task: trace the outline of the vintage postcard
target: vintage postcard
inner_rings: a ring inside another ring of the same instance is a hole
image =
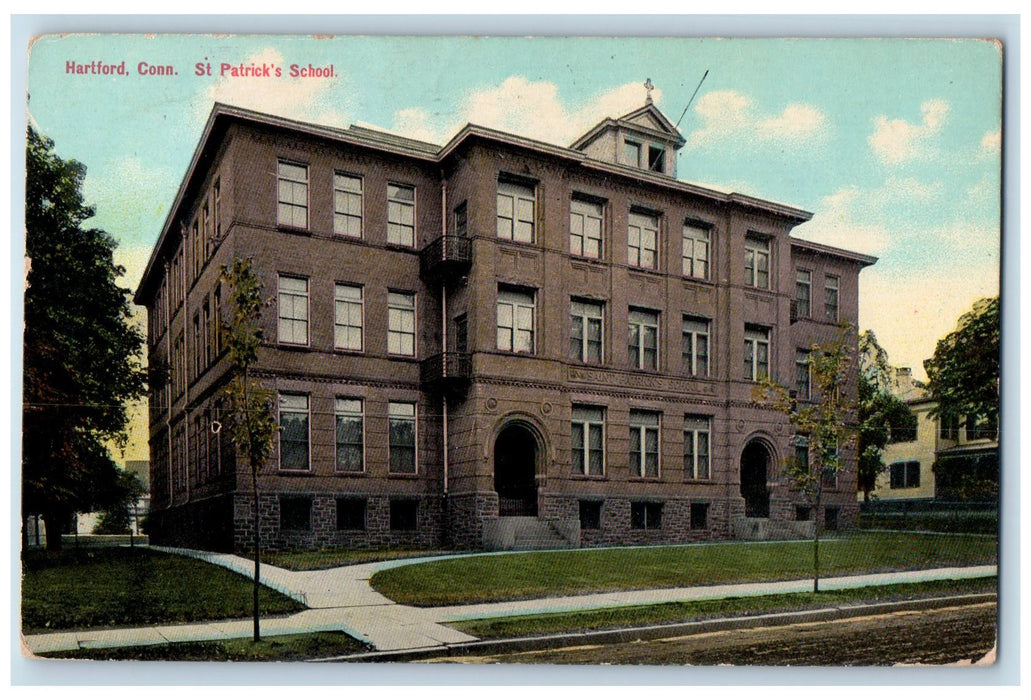
[[[371,661],[524,664],[849,667],[991,665],[998,650],[1001,167],[1004,45],[996,39],[822,39],[68,34],[35,36],[28,48],[21,579],[21,652],[38,664],[60,659]]]

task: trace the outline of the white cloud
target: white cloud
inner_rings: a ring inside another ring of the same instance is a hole
[[[219,77],[207,87],[200,102],[196,104],[199,118],[205,120],[213,102],[219,102],[290,118],[334,126],[347,126],[346,116],[332,100],[330,96],[344,78],[289,78],[286,73],[287,65],[281,52],[274,48],[269,47],[244,59],[243,64],[273,64],[283,69],[283,77],[274,79],[274,88],[269,79],[223,76]],[[213,65],[213,71],[218,72],[219,66]]]
[[[841,189],[823,199],[812,220],[795,230],[795,235],[803,239],[843,248],[867,254],[878,255],[888,248],[892,241],[891,233],[883,223],[861,221],[858,215],[863,209],[869,195],[856,186]]]
[[[950,110],[949,102],[939,99],[933,99],[924,102],[921,106],[922,118],[921,123],[915,124],[902,119],[890,119],[880,114],[874,120],[875,130],[868,138],[868,142],[875,155],[884,163],[897,164],[912,160],[925,154],[929,140],[940,132]]]
[[[699,99],[695,111],[703,125],[688,136],[688,143],[693,146],[699,146],[720,140],[743,136],[770,142],[783,141],[794,142],[817,139],[825,136],[829,127],[826,114],[813,106],[801,103],[789,103],[779,115],[763,115],[758,113],[755,103],[750,97],[735,91],[727,90],[707,93]]]
[[[860,328],[874,330],[880,343],[888,351],[892,364],[912,367],[916,376],[924,380],[923,361],[933,355],[937,340],[953,330],[959,316],[968,310],[977,299],[998,294],[998,266],[989,260],[976,265],[956,265],[949,269],[908,273],[902,277],[876,265],[862,272],[860,278]]]

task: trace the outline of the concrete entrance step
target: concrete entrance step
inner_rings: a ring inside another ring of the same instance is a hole
[[[736,517],[733,522],[733,534],[736,539],[757,541],[770,540],[807,539],[812,537],[814,524],[812,521],[801,521],[779,520],[763,518]]]
[[[579,547],[579,519],[545,520],[531,516],[507,516],[488,521],[484,524],[483,543],[486,548],[494,550],[536,550],[574,548]]]

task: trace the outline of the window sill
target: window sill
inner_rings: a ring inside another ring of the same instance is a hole
[[[607,474],[596,475],[590,474],[574,473],[576,474],[571,474],[569,478],[572,480],[587,482],[593,481],[596,482],[604,482],[610,480]]]
[[[281,475],[296,476],[316,476],[310,468],[306,469],[285,469],[279,468],[276,473]]]
[[[276,228],[279,232],[297,235],[310,236],[313,234],[310,228],[303,228],[280,223],[277,223]]]
[[[422,478],[423,475],[417,472],[408,473],[406,472],[388,472],[388,478],[399,479],[403,479],[410,480]]]
[[[709,478],[707,479],[689,478],[685,478],[683,483],[687,484],[696,485],[712,485],[715,483],[713,479]]]
[[[365,352],[364,349],[352,350],[354,349],[337,348],[333,349],[334,354],[344,356],[365,356]]]
[[[308,345],[299,345],[284,343],[278,343],[274,346],[278,349],[291,351],[296,352],[312,352],[312,348]]]
[[[334,469],[333,475],[339,477],[344,477],[363,478],[367,476],[367,472],[363,470],[364,471],[352,471],[338,470]]]
[[[409,245],[387,242],[385,248],[389,251],[393,251],[409,253],[418,253],[418,250],[415,245]]]

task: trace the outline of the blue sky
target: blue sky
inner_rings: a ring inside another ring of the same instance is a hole
[[[565,146],[605,116],[617,116],[644,103],[646,77],[656,85],[655,104],[677,122],[705,70],[710,72],[679,126],[687,142],[678,159],[679,178],[784,202],[814,212],[814,220],[796,229],[797,236],[878,256],[881,261],[861,274],[860,327],[874,329],[895,364],[910,366],[922,378],[922,362],[976,298],[998,293],[999,268],[1002,53],[998,44],[982,40],[804,39],[323,38],[270,36],[77,35],[39,38],[31,47],[28,80],[30,121],[56,142],[58,153],[87,164],[86,197],[98,207],[95,222],[120,240],[119,260],[127,267],[127,283],[135,287],[215,100],[294,118],[340,126],[360,123],[442,143],[468,120]],[[219,78],[219,63],[333,64],[334,79]],[[126,63],[127,77],[67,75],[66,61]],[[142,77],[135,73],[139,61],[175,67],[174,77]],[[212,62],[214,76],[195,76],[196,62]]]

